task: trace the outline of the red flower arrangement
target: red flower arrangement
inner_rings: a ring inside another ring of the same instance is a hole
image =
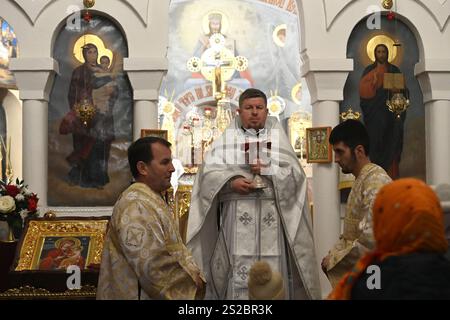
[[[0,181],[0,220],[7,221],[8,224],[16,239],[20,238],[23,229],[24,223],[27,218],[38,216],[37,204],[39,199],[36,194],[29,191],[28,186],[24,184],[24,180],[20,181],[17,179],[15,184],[11,181],[7,183]]]

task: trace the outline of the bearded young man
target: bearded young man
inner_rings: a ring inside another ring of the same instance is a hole
[[[380,188],[392,181],[384,169],[370,161],[369,155],[370,149],[369,136],[363,124],[356,120],[347,120],[334,128],[331,133],[329,139],[335,153],[335,162],[339,164],[343,173],[354,175],[356,179],[351,190],[347,203],[343,233],[337,242],[322,261],[322,268],[334,288],[343,275],[352,269],[355,263],[365,254],[374,248],[374,242],[372,226],[372,209],[375,198]]]

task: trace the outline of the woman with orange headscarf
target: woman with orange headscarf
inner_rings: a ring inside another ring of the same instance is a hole
[[[374,251],[361,258],[351,272],[346,273],[328,298],[336,300],[355,299],[450,299],[450,261],[444,257],[448,244],[444,234],[443,215],[439,200],[431,188],[420,180],[409,178],[398,180],[385,186],[379,191],[373,207],[374,236],[376,241],[376,247]],[[380,284],[379,288],[370,289],[368,285],[372,283],[371,278],[374,274],[373,270],[379,270]],[[379,268],[368,268],[375,265]]]

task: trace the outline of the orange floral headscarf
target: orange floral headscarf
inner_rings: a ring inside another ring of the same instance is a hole
[[[411,178],[397,180],[381,188],[376,198],[373,209],[373,228],[376,247],[374,251],[361,258],[350,272],[346,273],[331,293],[327,299],[340,300],[351,298],[351,291],[355,282],[359,277],[374,260],[382,261],[390,256],[397,256],[420,251],[446,253],[448,245],[444,230],[443,212],[438,198],[432,189],[422,181]]]

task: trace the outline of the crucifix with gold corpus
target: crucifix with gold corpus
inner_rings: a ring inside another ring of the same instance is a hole
[[[194,57],[188,60],[187,65],[189,71],[194,72],[199,72],[208,80],[212,82],[214,98],[218,101],[225,97],[226,87],[226,82],[230,80],[236,70],[240,72],[245,71],[248,66],[248,59],[242,56],[234,56],[234,53],[225,47],[225,39],[223,35],[219,33],[215,33],[210,38],[210,48],[205,51],[200,58]]]

